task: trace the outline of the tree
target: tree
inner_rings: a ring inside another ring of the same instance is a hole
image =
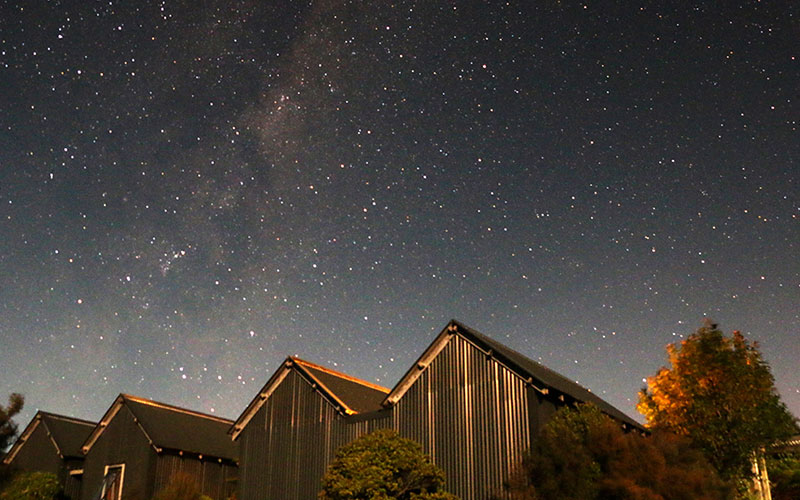
[[[418,443],[401,437],[394,430],[384,429],[367,434],[340,448],[322,480],[322,490],[317,497],[321,500],[459,500],[453,495],[442,490],[445,482],[443,472],[431,462]]]
[[[11,419],[22,410],[24,403],[24,398],[21,394],[13,393],[8,397],[8,404],[5,408],[0,405],[0,451],[5,450],[12,442],[16,438],[18,425]]]
[[[524,458],[522,466],[510,479],[506,492],[515,500],[723,500],[730,497],[730,488],[717,475],[702,453],[692,448],[686,439],[666,433],[644,436],[637,432],[625,433],[621,426],[592,405],[583,404],[573,408],[567,407],[560,409],[546,425],[534,441],[531,451]]]
[[[678,345],[667,345],[670,367],[662,367],[654,376],[647,378],[647,386],[640,391],[637,409],[646,417],[648,428],[667,430],[687,437],[706,454],[709,460],[723,477],[736,480],[742,486],[751,475],[751,460],[756,452],[797,432],[797,422],[779,398],[769,366],[760,354],[757,343],[751,343],[737,330],[729,339],[708,319],[704,325]]]
[[[59,500],[64,498],[62,489],[55,474],[43,472],[30,472],[17,475],[9,485],[0,495],[0,500]]]

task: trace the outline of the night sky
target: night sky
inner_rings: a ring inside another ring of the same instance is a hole
[[[665,346],[696,330],[706,316],[759,342],[789,409],[800,416],[800,8],[798,2],[607,2],[317,1],[3,1],[0,22],[0,405],[13,390],[26,396],[26,409],[16,420],[24,427],[37,408],[97,420],[121,391],[235,419],[287,355],[295,355],[391,388],[451,318],[455,318],[578,382],[641,421],[633,406],[644,379],[666,363]]]

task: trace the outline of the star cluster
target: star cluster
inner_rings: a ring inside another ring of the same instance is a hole
[[[659,6],[626,2],[367,2],[328,0],[301,2],[123,2],[3,2],[0,27],[0,363],[3,373],[0,395],[16,391],[27,395],[25,422],[37,408],[96,420],[120,391],[235,418],[285,357],[293,353],[390,388],[452,316],[581,383],[631,415],[642,380],[666,362],[664,346],[695,330],[705,315],[760,342],[785,403],[800,415],[800,187],[797,7],[770,1]]]

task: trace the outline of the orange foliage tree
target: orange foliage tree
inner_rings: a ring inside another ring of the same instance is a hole
[[[663,367],[653,376],[647,378],[647,386],[640,391],[637,409],[645,416],[649,428],[669,431],[686,436],[698,447],[704,451],[709,460],[723,477],[738,480],[742,485],[751,473],[751,458],[761,449],[798,431],[797,422],[779,398],[769,366],[758,350],[758,344],[749,342],[740,332],[734,331],[732,337],[726,337],[709,319],[703,326],[678,345],[667,345],[670,367]]]

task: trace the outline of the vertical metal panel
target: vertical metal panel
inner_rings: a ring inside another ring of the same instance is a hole
[[[56,448],[49,436],[46,427],[40,423],[28,437],[26,442],[22,445],[11,463],[11,467],[16,470],[49,472],[63,478],[64,468],[64,463],[59,456]]]
[[[392,427],[402,435],[419,442],[435,463],[445,471],[448,489],[464,500],[486,500],[494,495],[504,499],[503,484],[521,461],[531,442],[531,438],[554,410],[554,406],[546,401],[520,377],[466,339],[455,334],[392,408],[384,414],[357,419],[344,417],[312,387],[310,382],[294,370],[283,380],[240,434],[239,499],[244,500],[314,500],[320,487],[320,480],[338,448],[363,434],[379,428]]]
[[[67,474],[64,480],[64,494],[66,498],[73,500],[80,500],[81,489],[82,483],[82,475],[72,476]]]
[[[202,494],[206,495],[214,500],[225,500],[230,494],[230,480],[236,476],[235,466],[212,460],[201,460],[191,456],[181,456],[170,454],[163,454],[158,457],[154,479],[154,492],[157,492],[169,484],[176,473],[184,473],[194,478]]]
[[[339,447],[372,430],[391,425],[391,412],[376,420],[352,421],[341,414],[312,387],[311,383],[293,369],[260,408],[239,436],[240,445],[239,496],[240,500],[311,500],[316,499],[324,472]]]
[[[127,408],[123,408],[110,422],[107,427],[91,448],[85,458],[81,494],[82,500],[93,500],[101,491],[106,465],[125,463],[125,477],[122,494],[123,500],[138,500],[151,498],[153,494],[152,464],[157,455],[136,423],[132,414]]]
[[[465,500],[484,500],[495,494],[502,496],[502,485],[530,445],[528,392],[522,379],[460,336],[454,335],[446,346],[394,407],[395,425],[401,434],[421,443],[425,450],[446,473],[447,489]]]

